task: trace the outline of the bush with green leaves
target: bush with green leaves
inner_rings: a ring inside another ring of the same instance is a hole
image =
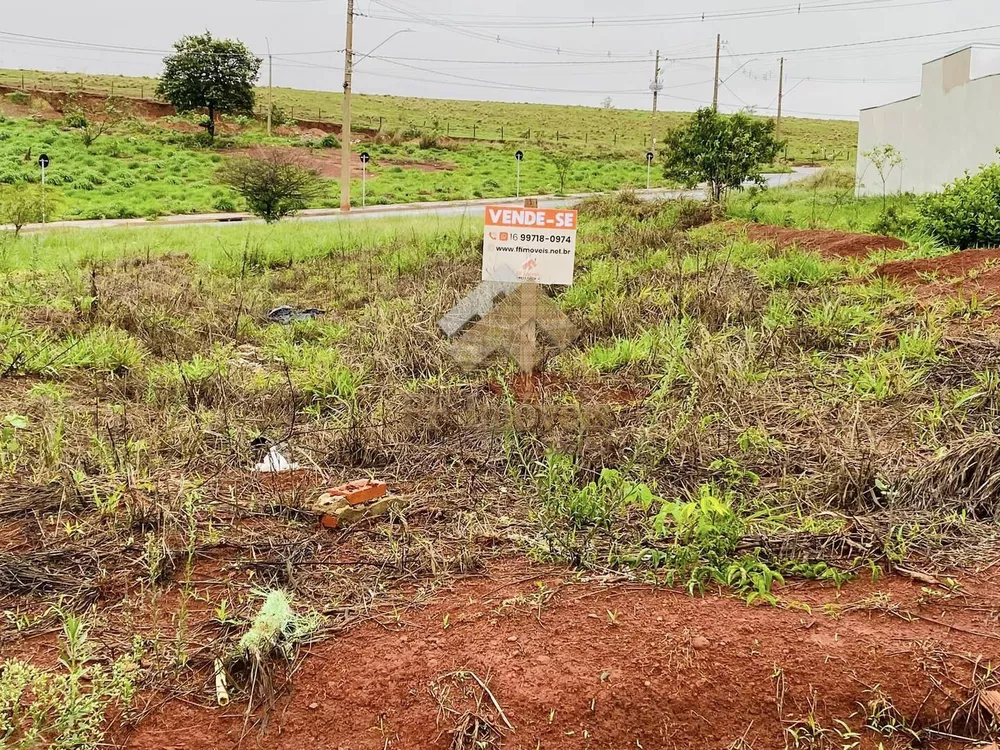
[[[305,166],[301,158],[287,150],[272,148],[256,149],[251,156],[232,159],[219,170],[219,181],[236,190],[245,200],[249,211],[269,223],[274,223],[304,208],[323,191],[320,177],[317,172]]]
[[[25,225],[42,222],[45,212],[44,197],[40,185],[19,183],[4,186],[0,191],[0,224],[8,225],[13,228],[15,236],[19,235]]]
[[[743,113],[723,116],[710,108],[702,108],[696,112],[688,123],[669,132],[664,142],[665,159],[664,176],[692,188],[703,182],[707,183],[712,203],[720,203],[729,190],[739,190],[748,182],[764,186],[763,168],[774,161],[784,144],[775,137],[775,124],[773,120],[756,118]]]
[[[975,174],[967,174],[948,185],[939,193],[925,196],[919,206],[922,227],[927,233],[944,244],[962,249],[978,247],[994,247],[1000,245],[1000,164],[991,164]]]

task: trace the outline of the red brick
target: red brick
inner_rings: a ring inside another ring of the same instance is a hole
[[[369,502],[386,494],[388,490],[386,483],[375,480],[362,479],[353,481],[347,484],[328,490],[326,494],[343,497],[352,505],[357,505]]]

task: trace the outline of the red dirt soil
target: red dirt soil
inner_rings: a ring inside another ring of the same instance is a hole
[[[573,583],[569,571],[527,566],[523,561],[508,560],[494,565],[488,576],[461,579],[424,607],[366,623],[313,648],[293,678],[291,691],[272,712],[266,737],[248,736],[241,746],[294,750],[319,747],[364,750],[395,748],[448,748],[457,716],[441,713],[431,690],[454,670],[471,670],[485,681],[515,730],[504,737],[503,748],[530,750],[537,748],[725,748],[742,734],[758,750],[784,747],[783,727],[814,710],[822,725],[831,729],[839,719],[861,732],[860,702],[873,697],[865,691],[879,685],[913,727],[947,718],[968,695],[971,665],[1000,657],[998,575],[962,579],[967,591],[958,597],[935,596],[907,578],[846,585],[841,591],[812,584],[785,587],[781,593],[789,607],[748,607],[738,599],[713,594],[695,599],[680,592],[630,584]],[[242,708],[200,708],[189,699],[168,701],[151,695],[149,715],[130,736],[117,738],[136,750],[219,750],[238,747],[243,727]],[[868,608],[833,616],[823,606],[872,601],[882,591],[902,611],[930,619],[905,620]],[[866,731],[861,748],[904,747]],[[212,689],[206,685],[200,700],[209,701]]]
[[[828,230],[801,230],[768,225],[748,224],[746,230],[749,239],[760,242],[770,242],[781,248],[796,246],[801,248],[818,252],[825,256],[844,259],[863,259],[875,252],[886,250],[892,251],[905,248],[908,244],[898,238],[880,235],[858,234]]]
[[[971,249],[935,258],[907,261],[897,261],[882,265],[878,270],[881,275],[907,285],[923,287],[929,296],[955,296],[963,293],[984,296],[1000,293],[1000,249]]]
[[[337,178],[341,177],[341,166],[342,162],[340,149],[306,149],[288,146],[284,147],[270,147],[269,151],[277,149],[289,153],[303,166],[316,171],[325,178]],[[399,166],[405,169],[413,169],[426,172],[445,171],[452,169],[450,165],[433,162],[394,160],[385,160],[381,164]],[[362,175],[362,165],[357,151],[351,151],[351,176],[359,179]],[[223,152],[233,156],[253,156],[259,152],[260,148],[238,148]],[[368,178],[376,177],[369,171]]]

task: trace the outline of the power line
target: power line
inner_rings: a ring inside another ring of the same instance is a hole
[[[509,16],[465,14],[430,13],[423,17],[447,24],[449,18],[470,20],[453,20],[450,24],[466,28],[517,29],[624,27],[674,25],[711,21],[743,20],[781,16],[834,12],[850,12],[874,10],[895,10],[903,8],[955,2],[952,0],[910,0],[906,3],[895,0],[850,0],[834,2],[827,1],[811,4],[803,3],[752,9],[709,11],[661,16],[549,18],[537,18],[521,21],[512,20]],[[405,19],[398,17],[369,14],[373,19],[398,21]],[[395,10],[400,14],[407,11]]]

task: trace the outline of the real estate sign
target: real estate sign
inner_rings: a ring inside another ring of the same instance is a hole
[[[505,282],[534,281],[541,284],[573,285],[578,215],[576,210],[528,208],[505,206],[485,206],[484,248],[482,272],[482,280]]]

